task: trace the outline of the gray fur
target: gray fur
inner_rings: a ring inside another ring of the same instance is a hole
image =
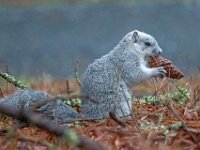
[[[157,42],[153,37],[145,33],[136,30],[126,34],[122,40],[117,44],[117,46],[106,55],[96,60],[91,64],[88,67],[84,75],[84,80],[81,89],[82,96],[91,97],[82,99],[81,116],[74,109],[69,106],[65,104],[60,100],[46,104],[39,109],[43,116],[47,117],[52,120],[56,121],[60,123],[71,122],[76,120],[93,119],[101,119],[109,117],[109,112],[113,112],[119,117],[123,117],[128,116],[132,114],[132,94],[130,90],[131,86],[149,78],[157,75],[161,75],[165,74],[165,70],[161,67],[157,68],[148,68],[146,59],[150,56],[155,57],[153,56],[159,55],[162,51]],[[11,106],[19,109],[23,106],[28,109],[37,102],[52,97],[44,92],[40,91],[36,91],[29,89],[24,90],[20,90],[8,97],[4,98],[1,104]],[[150,46],[145,45],[145,42],[149,42]]]
[[[128,116],[132,114],[132,98],[131,100],[132,94],[129,87],[136,84],[151,77],[161,74],[163,75],[166,71],[161,67],[152,69],[147,67],[146,57],[159,55],[162,51],[157,42],[153,37],[149,35],[136,30],[126,34],[124,38],[120,41],[116,47],[106,55],[101,58],[96,60],[88,66],[84,76],[84,81],[81,90],[83,95],[90,97],[93,99],[82,99],[82,114],[89,118],[94,119],[100,119],[109,117],[109,112],[115,112],[118,117]],[[146,42],[150,42],[151,46],[147,47],[144,43]],[[118,76],[120,76],[120,80],[116,81]],[[119,69],[118,74],[116,73],[116,69]],[[118,86],[119,90],[117,93],[117,87]],[[115,104],[117,104],[115,110]],[[118,97],[118,99],[115,98]]]
[[[31,89],[20,89],[13,94],[9,96],[2,99],[1,100],[0,104],[3,105],[12,107],[18,110],[20,110],[23,105],[24,110],[25,109],[28,109],[35,104],[40,101],[48,99],[52,97],[53,96],[48,95],[46,92],[33,90]],[[38,112],[42,114],[42,116],[46,117],[49,119],[59,123],[71,122],[78,117],[78,115],[76,111],[71,107],[67,105],[60,100],[58,98],[58,100],[48,103],[44,105],[40,108],[39,107]]]

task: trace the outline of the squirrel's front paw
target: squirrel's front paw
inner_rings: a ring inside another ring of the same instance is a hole
[[[155,70],[154,74],[155,72],[154,76],[158,76],[157,75],[162,77],[166,76],[166,72],[167,73],[165,69],[163,68],[165,67],[158,67],[153,69],[155,69]]]

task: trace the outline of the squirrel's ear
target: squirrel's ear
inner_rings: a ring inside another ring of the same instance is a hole
[[[135,43],[137,42],[138,38],[138,31],[136,30],[134,31],[133,32],[132,38]]]

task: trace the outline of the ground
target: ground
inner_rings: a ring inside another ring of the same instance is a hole
[[[111,118],[106,120],[77,122],[70,124],[70,127],[82,136],[87,137],[103,145],[108,150],[116,149],[125,150],[131,149],[140,150],[151,150],[160,149],[164,150],[173,149],[191,149],[200,149],[200,81],[199,77],[184,78],[180,81],[173,81],[166,79],[156,83],[156,87],[152,84],[152,80],[139,85],[132,89],[136,96],[133,107],[134,114],[131,118],[119,120],[123,122],[122,126]],[[10,149],[31,150],[64,149],[75,149],[77,148],[68,147],[62,140],[42,129],[32,126],[21,129],[13,130],[13,119],[1,114],[0,121],[0,141],[1,149],[4,150]],[[30,87],[47,91],[48,92],[53,95],[60,95],[64,96],[69,92],[73,94],[79,93],[79,87],[75,80],[69,80],[69,86],[67,86],[67,82],[62,80],[63,81],[48,81],[29,83]],[[6,85],[1,91],[4,93],[0,96],[5,96],[11,93],[17,89],[10,84],[7,85],[4,81],[1,81],[1,86]],[[180,92],[180,87],[186,89],[189,93],[187,100],[183,97],[179,97],[178,101],[175,99],[177,95],[172,93],[176,91]],[[155,95],[151,97],[144,98],[143,95]],[[151,98],[156,96],[159,101]],[[155,93],[157,87],[157,95]]]

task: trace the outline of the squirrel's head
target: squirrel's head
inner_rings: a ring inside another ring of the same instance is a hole
[[[153,37],[150,35],[143,32],[137,31],[139,30],[135,30],[127,34],[130,44],[129,47],[130,45],[129,49],[132,50],[137,53],[141,55],[142,56],[147,57],[151,56],[152,57],[159,55],[162,53],[162,49],[159,46],[157,42],[154,37]]]

